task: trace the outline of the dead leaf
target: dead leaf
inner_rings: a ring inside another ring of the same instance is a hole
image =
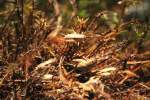
[[[73,32],[73,33],[65,35],[65,37],[63,38],[70,39],[77,39],[86,38],[86,36],[82,34],[79,34],[75,32]]]
[[[56,62],[57,59],[56,58],[52,58],[40,64],[36,67],[36,70],[41,69],[43,69],[48,67],[50,66],[46,66],[55,62]]]
[[[94,63],[95,61],[96,63],[96,58],[89,58],[85,59],[75,59],[72,61],[78,62],[77,68],[78,67],[85,67],[90,65]]]
[[[53,75],[51,74],[45,74],[42,79],[45,80],[51,80],[53,77]]]
[[[105,68],[99,71],[100,75],[104,76],[108,76],[112,74],[112,72],[115,72],[113,71],[118,70],[114,67],[107,67],[109,68]]]

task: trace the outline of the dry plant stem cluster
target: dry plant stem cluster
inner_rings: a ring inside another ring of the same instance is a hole
[[[3,99],[15,99],[24,100],[28,99],[59,100],[92,100],[100,100],[102,99],[111,100],[115,99],[120,100],[129,99],[144,100],[148,100],[150,97],[150,73],[149,75],[150,67],[150,56],[149,49],[143,48],[149,45],[142,45],[145,41],[143,40],[145,36],[148,32],[149,28],[144,31],[145,33],[138,42],[132,41],[128,39],[121,39],[120,40],[121,36],[120,32],[125,30],[129,26],[127,25],[140,24],[135,21],[133,21],[116,26],[113,30],[109,29],[101,33],[101,27],[98,23],[97,19],[104,14],[99,14],[93,19],[86,19],[78,17],[74,19],[77,20],[72,26],[64,27],[61,25],[63,20],[59,10],[59,2],[53,0],[49,0],[50,5],[53,2],[55,11],[57,18],[49,20],[44,17],[40,18],[34,8],[34,1],[32,1],[32,9],[29,16],[24,17],[23,2],[18,3],[18,0],[16,0],[16,6],[7,19],[9,21],[12,15],[17,15],[17,19],[14,23],[14,30],[9,26],[7,21],[1,30],[0,29],[2,42],[3,50],[3,57],[4,63],[0,69],[0,97]],[[74,17],[77,9],[76,0],[70,0],[74,11],[72,15]],[[133,31],[127,31],[131,34],[134,34]],[[28,22],[24,22],[25,19]],[[14,41],[11,40],[12,37]]]
[[[96,100],[104,98],[109,99],[117,98],[114,96],[118,95],[120,99],[130,95],[129,99],[130,98],[135,98],[135,95],[139,95],[138,99],[144,98],[147,99],[149,87],[149,80],[145,83],[139,80],[141,77],[138,73],[138,71],[142,71],[143,67],[150,64],[149,57],[145,57],[148,55],[137,54],[135,50],[135,54],[128,54],[127,59],[124,54],[125,53],[124,49],[128,46],[128,40],[120,42],[116,40],[120,29],[113,30],[102,35],[95,34],[94,32],[89,34],[87,32],[81,33],[74,32],[69,34],[60,35],[61,30],[60,26],[61,16],[59,18],[56,29],[49,34],[46,41],[41,48],[34,49],[25,53],[20,59],[20,64],[10,64],[5,72],[2,80],[1,81],[1,87],[6,91],[4,86],[10,87],[9,86],[13,87],[12,93],[6,92],[7,98],[29,98],[40,98],[40,96],[44,96],[45,98],[60,99],[87,99],[92,98]],[[144,87],[146,95],[141,95],[137,94],[136,87],[143,89]],[[85,20],[78,18],[81,25],[77,30],[81,32],[84,25],[80,22]],[[42,59],[45,59],[45,61],[38,64],[35,62]],[[19,74],[20,72],[24,75],[18,77],[13,75]],[[49,55],[48,59],[43,51]],[[127,84],[133,84],[132,86],[128,86]],[[144,59],[146,60],[136,60],[137,59]],[[86,25],[86,22],[83,23]],[[134,95],[132,94],[134,91]]]

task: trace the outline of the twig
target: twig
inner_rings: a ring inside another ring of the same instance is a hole
[[[150,63],[150,60],[146,60],[148,61],[127,61],[127,64],[141,64]]]

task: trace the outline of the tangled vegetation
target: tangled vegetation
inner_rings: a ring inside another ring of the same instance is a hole
[[[3,100],[77,100],[150,100],[150,22],[149,18],[150,14],[148,13],[150,2],[147,0],[91,0],[1,0],[0,3],[0,99]],[[139,7],[139,9],[135,8]]]

